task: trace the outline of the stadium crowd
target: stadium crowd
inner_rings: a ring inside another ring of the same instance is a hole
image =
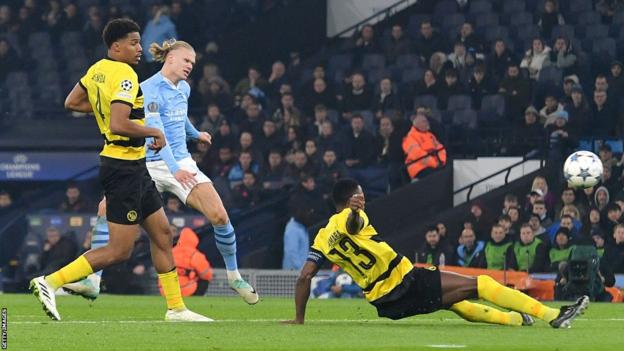
[[[300,252],[305,229],[327,217],[332,209],[328,194],[338,177],[353,176],[367,186],[383,179],[382,193],[431,174],[446,164],[447,155],[509,155],[546,157],[559,170],[565,156],[580,145],[592,148],[595,140],[622,138],[624,80],[620,58],[620,28],[624,18],[624,2],[603,0],[566,2],[522,0],[498,1],[425,1],[431,8],[411,14],[408,21],[386,21],[376,26],[364,25],[352,38],[343,40],[323,61],[305,62],[297,54],[266,67],[249,66],[244,78],[225,80],[228,59],[220,54],[216,33],[223,28],[223,21],[202,18],[216,5],[230,2],[187,0],[127,2],[109,1],[14,1],[0,5],[0,81],[16,87],[37,80],[36,88],[24,88],[31,98],[46,103],[47,93],[74,83],[89,62],[102,56],[100,32],[108,19],[127,15],[142,24],[143,47],[175,37],[191,42],[199,55],[190,82],[189,115],[196,127],[213,135],[211,147],[192,146],[194,160],[215,183],[230,211],[243,211],[286,192],[290,194],[291,221],[285,231],[285,252]],[[524,239],[522,223],[529,222],[533,236],[548,235],[539,251],[546,256],[536,268],[524,266],[524,259],[510,259],[506,267],[542,271],[550,270],[548,250],[560,249],[582,237],[612,245],[614,225],[621,219],[608,211],[616,209],[622,189],[621,160],[607,157],[607,148],[600,149],[605,165],[605,186],[572,195],[564,189],[561,202],[546,186],[534,186],[525,203],[519,199],[489,219],[484,219],[488,211],[476,204],[460,236],[461,251],[470,245],[482,246],[502,228],[491,224],[496,217],[507,237],[529,245],[533,239]],[[62,211],[89,211],[83,206],[95,200],[79,199],[69,188]],[[175,213],[186,211],[185,206],[173,197],[166,199],[166,210]],[[138,72],[145,77],[156,69],[147,52]],[[452,249],[445,259],[470,265],[480,260],[457,256]],[[69,57],[66,63],[39,55],[63,50]],[[427,234],[427,244],[435,248],[436,235],[444,242],[445,234],[433,229]],[[560,188],[559,173],[547,176],[554,189]],[[300,259],[285,261],[284,268],[298,268]],[[568,232],[559,228],[568,218],[575,224]],[[139,3],[153,5],[147,14],[139,11]],[[240,2],[255,8],[262,5],[260,1]],[[58,69],[72,80],[65,82]],[[419,257],[431,260],[423,250]],[[621,269],[621,263],[614,263],[614,269]],[[621,140],[614,143],[621,150]]]

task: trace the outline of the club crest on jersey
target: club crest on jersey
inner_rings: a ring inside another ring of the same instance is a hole
[[[129,80],[123,80],[120,85],[122,90],[127,91],[127,92],[132,90],[133,86],[132,82]]]
[[[159,111],[159,105],[155,102],[150,102],[147,106],[147,108],[148,112],[153,113],[158,113]]]
[[[135,222],[137,220],[138,216],[137,212],[134,210],[132,210],[127,213],[127,217],[128,221],[133,222]]]

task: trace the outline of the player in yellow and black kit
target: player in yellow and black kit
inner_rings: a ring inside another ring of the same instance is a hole
[[[338,212],[329,219],[328,224],[318,232],[306,262],[297,281],[295,297],[296,311],[295,319],[285,322],[295,324],[304,324],[306,307],[310,292],[311,278],[317,273],[320,266],[326,259],[340,266],[363,289],[365,297],[377,310],[379,316],[394,319],[399,319],[419,314],[429,313],[442,309],[448,309],[469,321],[508,325],[530,325],[534,323],[533,316],[548,322],[555,328],[568,327],[571,321],[587,307],[589,299],[585,296],[579,299],[574,305],[564,306],[557,310],[546,306],[519,291],[503,286],[488,276],[482,275],[474,278],[448,272],[440,272],[437,267],[415,268],[409,260],[398,253],[380,238],[364,211],[364,195],[358,183],[350,179],[344,179],[337,182],[333,190],[333,199]],[[512,311],[506,312],[487,306],[466,301],[472,298],[480,298]]]
[[[126,260],[131,253],[140,224],[150,235],[152,260],[165,294],[168,309],[164,319],[175,321],[211,321],[210,319],[187,310],[181,296],[177,273],[172,254],[172,232],[162,207],[162,200],[147,170],[145,162],[145,137],[152,137],[154,141],[149,147],[156,150],[162,149],[166,142],[163,133],[157,128],[150,128],[144,126],[143,97],[136,74],[130,64],[137,64],[141,57],[140,28],[134,21],[127,19],[114,19],[106,25],[103,32],[103,39],[108,48],[108,57],[93,64],[72,90],[65,101],[65,107],[74,111],[93,113],[105,143],[100,154],[100,180],[106,197],[106,213],[109,230],[109,241],[107,245],[87,252],[68,265],[49,275],[35,278],[31,281],[30,288],[43,306],[45,312],[54,320],[61,320],[55,304],[54,293],[59,287],[79,280],[98,270]]]

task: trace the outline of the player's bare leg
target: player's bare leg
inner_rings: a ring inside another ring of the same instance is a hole
[[[182,299],[177,272],[172,253],[172,245],[173,235],[170,228],[168,220],[162,208],[148,216],[144,221],[143,226],[150,238],[150,247],[153,264],[158,274],[159,280],[167,301],[168,310],[164,320],[171,321],[211,322],[212,319],[202,316],[187,309]]]
[[[187,205],[199,211],[208,219],[215,229],[215,241],[219,250],[223,257],[226,265],[228,280],[231,288],[237,292],[248,304],[254,304],[258,302],[259,298],[258,294],[252,286],[242,279],[238,270],[236,258],[236,242],[234,230],[230,223],[228,215],[224,207],[221,199],[212,183],[201,183],[194,186],[186,200]]]
[[[586,296],[582,297],[574,305],[560,307],[560,310],[547,307],[538,301],[519,291],[502,285],[489,276],[481,275],[475,278],[449,272],[441,272],[442,303],[461,316],[469,320],[493,323],[519,325],[518,316],[513,315],[492,317],[496,313],[481,306],[471,306],[462,302],[467,299],[479,298],[519,313],[522,318],[522,324],[533,324],[525,317],[532,316],[544,320],[555,328],[569,327],[572,320],[586,309],[589,301]]]

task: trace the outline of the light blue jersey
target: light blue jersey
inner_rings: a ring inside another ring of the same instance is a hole
[[[140,84],[144,97],[144,105],[146,117],[146,126],[158,128],[163,131],[167,142],[166,146],[158,152],[147,148],[146,157],[147,162],[164,160],[173,175],[180,169],[177,161],[191,156],[187,148],[186,138],[197,139],[200,135],[188,118],[188,99],[190,95],[190,85],[185,81],[179,81],[177,87],[159,72]],[[151,140],[147,139],[146,145],[151,144]]]

